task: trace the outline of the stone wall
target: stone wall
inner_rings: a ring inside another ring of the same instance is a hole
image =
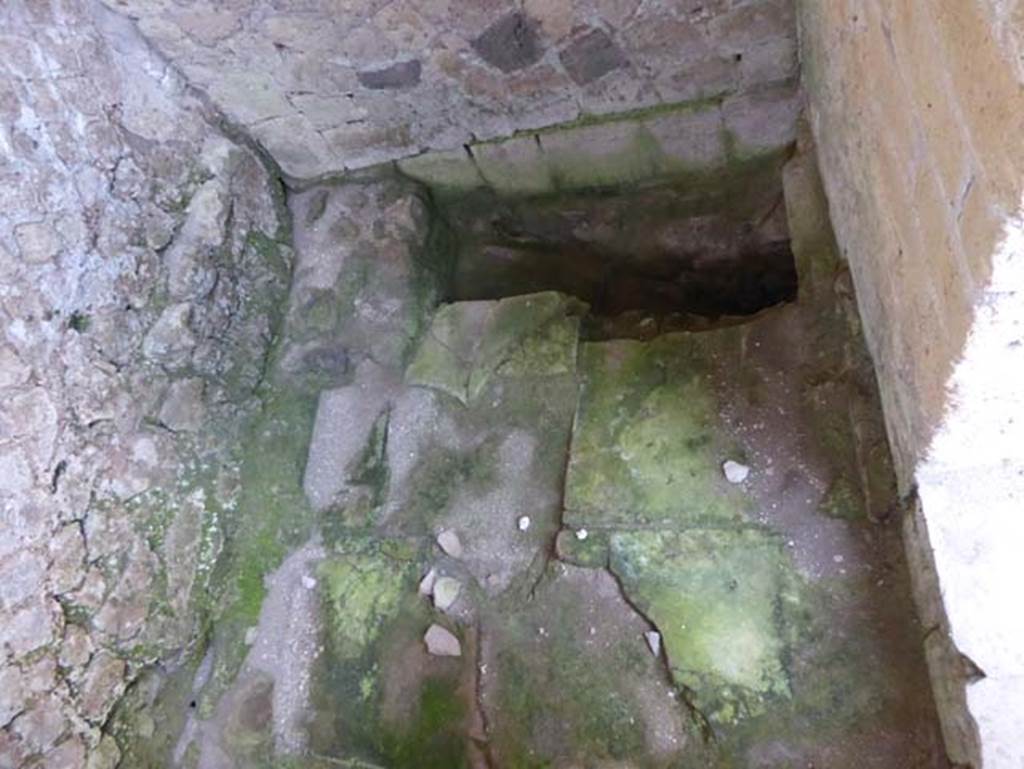
[[[279,302],[288,287],[290,252],[276,240],[288,236],[277,184],[257,155],[226,137],[174,73],[150,54],[130,23],[88,0],[49,4],[12,0],[0,9],[0,467],[0,766],[112,767],[120,753],[107,728],[114,704],[143,668],[158,662],[172,667],[197,634],[210,572],[223,542],[216,516],[233,501],[236,470],[231,451],[238,425],[255,409]]]
[[[257,3],[153,2],[149,0],[104,0],[110,7],[137,20],[142,34],[233,120],[267,148],[288,175],[305,180],[412,156],[427,150],[451,150],[546,127],[695,102],[716,102],[796,80],[795,30],[792,0],[709,0],[672,3],[635,0],[581,0],[574,2],[487,0],[453,3],[442,0],[407,0],[356,2]]]
[[[875,361],[900,482],[907,495],[917,489],[921,500],[906,524],[908,548],[917,573],[919,609],[930,631],[926,641],[951,759],[966,766],[1020,767],[1024,677],[1014,599],[1005,586],[1022,584],[1021,566],[1003,543],[1018,537],[1020,445],[1012,415],[1020,400],[1005,383],[1016,369],[1019,342],[1009,320],[1019,283],[1013,284],[1013,259],[1019,260],[1019,212],[1024,175],[1024,158],[1018,138],[1024,129],[1024,100],[1020,4],[995,0],[819,3],[808,0],[799,4],[800,45],[805,89],[838,239],[852,270],[867,339]]]

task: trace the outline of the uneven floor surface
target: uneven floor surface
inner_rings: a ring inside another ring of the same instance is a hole
[[[493,769],[671,767],[943,767],[942,753],[896,528],[888,523],[896,502],[871,383],[829,279],[803,290],[799,302],[767,310],[746,323],[705,331],[587,339],[584,302],[556,292],[439,305],[430,302],[407,240],[422,212],[404,190],[377,184],[311,190],[293,197],[298,265],[281,369],[319,391],[316,421],[295,423],[308,443],[301,504],[271,487],[286,514],[314,521],[315,534],[269,576],[257,623],[238,631],[243,650],[233,678],[210,660],[196,671],[194,709],[174,750],[178,767],[489,767]],[[394,226],[353,224],[356,210],[390,219]],[[201,696],[217,680],[225,682],[216,698]],[[357,246],[339,248],[339,232]]]

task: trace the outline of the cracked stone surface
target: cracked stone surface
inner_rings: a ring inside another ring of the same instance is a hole
[[[0,765],[107,768],[117,765],[123,749],[110,733],[117,702],[147,667],[175,660],[194,638],[198,613],[210,587],[210,569],[221,548],[218,514],[235,499],[238,426],[255,408],[276,306],[286,294],[290,258],[276,186],[261,160],[246,144],[224,135],[178,75],[151,51],[130,22],[92,2],[28,3],[14,1],[0,8],[3,90],[0,126],[0,174],[4,214],[0,219],[0,559]]]
[[[886,468],[876,443],[885,439],[868,390],[827,373],[858,344],[830,277],[808,284],[799,303],[773,308],[747,323],[700,331],[580,341],[587,305],[555,292],[444,304],[429,313],[404,359],[364,359],[341,387],[323,391],[312,422],[305,491],[325,541],[315,581],[322,641],[311,657],[310,694],[302,706],[303,760],[317,767],[350,760],[377,766],[767,766],[779,760],[840,766],[943,765],[909,598],[895,529],[882,525]],[[277,687],[269,670],[264,677],[238,677],[216,712],[249,760],[284,760],[274,745]],[[317,339],[346,338],[346,355],[360,359],[360,314],[322,328]],[[721,469],[727,460],[752,468],[742,484],[730,483]],[[336,209],[311,220],[335,232],[347,214]],[[830,331],[828,346],[793,343],[820,339]],[[335,286],[344,268],[322,274]],[[398,282],[393,295],[412,302]]]

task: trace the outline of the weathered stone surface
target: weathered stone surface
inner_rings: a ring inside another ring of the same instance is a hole
[[[944,602],[951,613],[944,644],[955,647],[930,659],[951,760],[967,765],[1011,765],[1024,761],[1024,751],[1011,713],[1017,714],[1024,687],[1018,644],[1004,642],[1020,634],[1015,595],[984,592],[990,603],[981,603],[976,585],[1019,585],[1022,562],[1003,546],[1019,535],[1016,519],[1009,511],[1019,506],[1019,420],[1007,421],[1020,407],[1019,393],[1005,385],[1019,368],[1019,299],[1006,287],[1019,284],[1020,214],[1024,161],[1005,138],[1020,131],[1023,112],[1020,14],[1012,22],[1008,6],[968,4],[909,9],[873,2],[857,15],[855,36],[851,19],[836,8],[798,4],[809,104],[825,182],[842,252],[849,260],[868,343],[875,361],[902,492],[919,491],[924,507],[919,523],[907,528],[911,550],[929,615]],[[965,680],[957,652],[965,654],[987,673],[985,680]],[[839,65],[848,61],[864,62],[856,68]]]
[[[603,29],[597,28],[584,31],[559,53],[559,58],[571,78],[579,85],[586,85],[625,65],[627,61],[622,51]]]
[[[204,400],[205,383],[200,378],[186,378],[172,383],[167,392],[159,412],[160,422],[172,431],[196,431],[202,427],[206,411]]]
[[[22,551],[15,554],[0,564],[0,607],[7,610],[22,604],[29,597],[40,594],[47,564],[41,555],[28,551]]]
[[[580,359],[583,384],[566,481],[566,522],[573,526],[640,522],[659,524],[711,522],[734,523],[741,520],[749,503],[721,477],[720,465],[730,446],[719,428],[717,395],[709,377],[707,352],[699,335],[664,336],[650,343],[629,341],[583,344]]]
[[[427,153],[413,157],[400,160],[397,165],[403,173],[412,178],[426,183],[443,191],[462,191],[484,186],[485,183],[470,152],[465,147],[453,150]]]
[[[554,183],[538,139],[531,135],[525,135],[490,143],[474,145],[471,149],[479,172],[487,184],[500,193],[510,195],[537,195],[554,192]]]
[[[218,133],[178,76],[150,51],[130,23],[95,4],[72,2],[51,9],[14,1],[0,9],[5,90],[1,144],[7,149],[0,177],[5,218],[0,223],[1,316],[0,345],[0,573],[0,640],[6,667],[24,672],[23,691],[32,703],[3,733],[4,765],[100,766],[118,751],[98,732],[119,694],[144,666],[186,648],[195,629],[192,585],[203,582],[197,552],[211,558],[218,525],[202,511],[207,540],[201,544],[178,517],[200,474],[187,458],[197,448],[226,481],[208,486],[210,509],[231,505],[231,433],[255,387],[274,323],[268,309],[282,293],[286,265],[271,246],[258,253],[253,244],[272,244],[280,223],[268,176],[257,158]],[[167,425],[194,433],[195,415],[177,418],[160,402],[169,385],[163,367],[186,366],[208,385],[198,397],[216,436],[195,437],[187,444],[154,427],[162,413]],[[117,521],[107,519],[117,499],[130,499]],[[96,535],[87,554],[84,531]],[[95,746],[108,745],[104,759]]]
[[[11,611],[0,630],[0,647],[16,658],[26,655],[52,642],[58,622],[59,611],[56,605],[41,596],[36,596],[18,609]]]
[[[425,324],[438,287],[439,276],[434,273],[429,259],[420,258],[428,237],[425,202],[410,185],[389,182],[311,189],[290,199],[293,216],[306,224],[297,230],[295,242],[297,260],[285,324],[285,349],[281,366],[289,382],[315,389],[346,384],[350,353],[354,364],[367,357],[382,367],[397,370],[403,366],[413,341]]]
[[[796,120],[800,107],[799,94],[794,86],[784,85],[735,96],[723,102],[722,111],[724,121],[734,143],[734,151],[741,157],[770,152],[795,141],[796,135]]]
[[[543,51],[542,45],[536,29],[536,22],[524,14],[518,12],[509,14],[497,20],[472,41],[473,49],[489,64],[505,73],[516,71],[535,63],[541,58]]]
[[[626,603],[614,579],[608,572],[555,564],[538,586],[532,599],[520,607],[498,607],[484,618],[480,696],[491,730],[492,754],[499,765],[518,766],[530,761],[565,767],[587,762],[646,763],[669,766],[701,757],[702,745],[672,687],[665,681],[662,663],[651,655],[643,636],[648,624]]]
[[[23,710],[25,703],[21,674],[16,667],[6,667],[0,671],[0,727],[6,726],[17,715]]]
[[[725,2],[706,3],[698,8],[651,3],[584,0],[574,3],[513,2],[422,5],[411,0],[339,8],[324,2],[309,2],[300,13],[288,8],[263,17],[239,8],[219,9],[211,29],[231,31],[212,35],[194,20],[205,15],[134,0],[109,4],[114,11],[136,17],[143,34],[235,123],[251,132],[290,176],[307,179],[418,155],[427,150],[453,152],[465,145],[600,116],[746,93],[794,76],[796,33],[790,3],[767,0],[735,6]]]
[[[126,665],[124,660],[109,653],[101,651],[92,658],[85,672],[80,689],[81,712],[86,719],[94,723],[102,724],[106,719],[114,703],[123,690]]]
[[[387,430],[390,399],[394,395],[396,382],[376,364],[367,361],[357,370],[353,384],[337,389],[324,391],[320,397],[303,483],[307,498],[314,510],[323,511],[333,506],[340,511],[355,503],[354,495],[359,493],[359,489],[373,486],[373,467],[381,461],[380,456]]]
[[[583,308],[573,299],[551,292],[488,302],[461,302],[443,306],[435,314],[429,330],[407,370],[406,379],[411,384],[435,388],[465,403],[475,400],[493,379],[557,376],[574,373],[579,320],[577,315]]]
[[[784,661],[788,654],[781,635],[778,612],[784,611],[781,580],[783,572],[781,543],[755,531],[737,532],[702,531],[683,534],[649,533],[615,533],[611,541],[611,568],[622,581],[627,592],[660,630],[674,678],[692,692],[698,708],[714,721],[727,722],[763,712],[772,699],[788,697],[790,692]]]
[[[182,302],[167,307],[147,335],[143,344],[143,350],[147,357],[156,362],[173,367],[183,367],[197,343],[190,327],[190,322],[193,309],[190,304]]]
[[[357,75],[360,83],[366,88],[378,90],[408,88],[417,85],[420,81],[422,66],[420,60],[414,59],[409,61],[399,62],[382,69],[360,71]]]
[[[427,630],[424,636],[424,641],[428,653],[434,656],[445,657],[460,657],[462,653],[461,645],[457,637],[447,629],[437,624],[432,624]]]

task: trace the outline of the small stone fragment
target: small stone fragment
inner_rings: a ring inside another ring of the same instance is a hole
[[[449,631],[440,625],[432,624],[425,633],[424,640],[429,654],[436,656],[442,656],[461,657],[461,645],[458,639]]]
[[[577,540],[581,541],[586,540],[589,534],[586,528],[579,528],[575,533]]]
[[[523,515],[518,520],[518,526],[519,530],[524,532],[528,530],[531,524],[531,520],[529,516]]]
[[[735,484],[739,484],[745,481],[749,475],[750,471],[750,467],[732,460],[728,460],[723,463],[722,468],[724,475],[729,482]]]
[[[461,590],[461,583],[456,579],[449,577],[440,577],[436,581],[433,587],[433,598],[434,606],[441,611],[445,611],[452,606],[458,597]]]
[[[305,574],[302,578],[302,584],[305,589],[310,590],[314,589],[317,585],[317,581],[313,578]]]
[[[244,644],[247,646],[252,646],[256,641],[258,637],[258,628],[254,626],[247,628],[244,637]]]
[[[460,558],[463,553],[462,545],[456,533],[451,530],[444,530],[437,537],[437,542],[440,547],[445,553],[453,558]]]
[[[430,596],[433,592],[435,583],[437,579],[437,574],[435,569],[431,568],[424,576],[419,583],[418,592],[421,596]]]
[[[654,656],[659,657],[661,652],[661,634],[656,631],[648,631],[643,634],[650,650]]]

